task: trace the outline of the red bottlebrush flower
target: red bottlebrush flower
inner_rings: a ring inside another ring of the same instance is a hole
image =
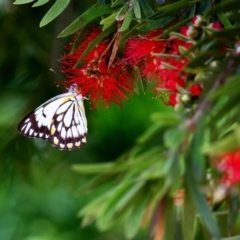
[[[240,150],[238,150],[234,152],[229,152],[224,154],[218,158],[217,162],[217,166],[218,168],[223,174],[222,182],[226,185],[229,186],[231,186],[240,182]]]
[[[96,107],[96,103],[101,99],[105,107],[109,106],[112,101],[120,105],[122,100],[127,100],[126,93],[133,92],[132,81],[132,76],[128,73],[126,64],[123,62],[121,62],[116,58],[112,65],[108,66],[109,55],[105,53],[106,50],[110,41],[108,39],[103,41],[91,50],[83,60],[80,68],[75,67],[75,66],[82,54],[88,46],[90,42],[94,40],[101,32],[98,28],[93,28],[87,33],[86,37],[75,50],[73,53],[65,54],[61,60],[63,65],[62,70],[66,75],[68,80],[64,83],[67,85],[70,85],[74,83],[78,85],[80,89],[83,96],[89,95],[89,99],[92,103],[94,108]],[[104,58],[102,56],[104,52]]]
[[[169,69],[163,66],[159,69],[159,83],[158,88],[165,88],[173,91],[177,91],[177,86],[184,87],[185,87],[186,83],[186,74],[182,73],[181,71],[188,61],[187,59],[180,59],[182,60],[171,58],[167,59],[167,58],[162,61],[173,67],[173,69]]]
[[[132,38],[128,40],[125,47],[124,54],[125,56],[124,61],[127,61],[134,65],[138,65],[140,66],[142,75],[145,75],[149,73],[153,74],[157,71],[159,64],[159,57],[158,57],[153,54],[159,54],[164,52],[165,48],[165,42],[164,40],[160,40],[154,39],[153,38],[159,35],[163,32],[161,29],[156,29],[158,30],[151,31],[148,35],[137,37]]]
[[[193,39],[197,37],[198,33],[197,29],[192,26],[183,26],[180,28],[180,32],[181,34],[190,38]]]
[[[202,87],[198,84],[192,84],[189,88],[189,90],[192,96],[196,96],[197,97],[201,95],[202,91]]]

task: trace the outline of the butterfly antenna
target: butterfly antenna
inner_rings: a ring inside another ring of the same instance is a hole
[[[60,78],[65,81],[65,79],[59,74],[54,70],[51,68],[50,67],[50,71],[54,73]]]
[[[51,68],[50,67],[50,71],[54,73],[60,78],[64,81],[66,80],[59,74],[54,70]],[[61,84],[59,86],[58,82],[55,82],[57,85],[58,88]],[[69,89],[65,87],[67,90]],[[59,83],[60,83],[60,82],[59,81]]]

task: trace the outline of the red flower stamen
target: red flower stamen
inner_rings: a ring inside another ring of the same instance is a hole
[[[229,152],[224,154],[218,158],[217,162],[217,166],[219,170],[223,173],[222,183],[223,183],[228,186],[231,186],[240,182],[240,150],[238,150],[234,152]]]
[[[63,63],[62,71],[66,74],[68,81],[65,82],[66,85],[70,85],[74,83],[78,85],[83,96],[89,95],[89,99],[92,103],[94,109],[99,100],[103,100],[104,107],[108,107],[112,101],[121,106],[121,100],[127,100],[126,92],[127,93],[133,92],[132,81],[132,76],[128,73],[126,63],[118,61],[118,58],[116,58],[112,65],[108,66],[109,56],[106,52],[106,50],[110,41],[107,39],[103,41],[91,50],[83,60],[80,68],[75,67],[75,66],[82,54],[93,40],[102,32],[98,29],[94,28],[87,33],[86,37],[75,50],[73,53],[65,54],[62,59],[62,65]]]

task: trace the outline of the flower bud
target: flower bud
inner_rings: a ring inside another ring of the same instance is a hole
[[[218,30],[222,29],[221,23],[219,22],[213,22],[215,23],[210,23],[208,27],[212,29]]]
[[[198,84],[192,84],[189,88],[189,90],[191,94],[191,95],[196,97],[200,96],[200,95],[202,92],[202,87]]]
[[[200,15],[196,15],[198,16],[194,16],[191,21],[192,21],[193,26],[197,28],[201,27],[205,25],[205,21],[204,21],[202,16]]]
[[[190,37],[188,38],[194,39],[196,38],[198,34],[198,30],[192,26],[182,26],[180,29],[180,33],[185,36]]]
[[[186,103],[190,101],[191,100],[191,96],[188,94],[183,94],[181,97],[181,101],[184,103]]]

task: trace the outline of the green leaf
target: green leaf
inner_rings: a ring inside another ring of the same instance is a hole
[[[79,17],[75,20],[66,28],[58,35],[58,38],[67,36],[74,33],[87,25],[95,19],[106,14],[113,13],[111,12],[115,10],[110,6],[112,5],[108,4],[107,5],[103,5],[99,6],[94,5],[93,7],[89,9],[85,12]]]
[[[111,24],[116,21],[116,17],[118,14],[119,13],[114,13],[109,16],[101,20],[100,25]]]
[[[214,15],[215,14],[219,14],[221,12],[238,11],[236,10],[240,9],[239,0],[230,0],[226,1],[223,1],[219,3],[214,5],[206,14],[206,16]]]
[[[217,15],[224,27],[225,28],[232,28],[233,26],[229,20],[224,13],[220,13]]]
[[[46,25],[52,21],[54,19],[60,14],[62,13],[65,8],[66,8],[70,1],[71,0],[57,0],[55,3],[49,10],[43,18],[40,23],[40,27],[42,27]]]
[[[112,7],[118,6],[120,4],[124,3],[126,1],[121,0],[117,0],[112,3]]]
[[[212,142],[210,146],[205,146],[202,150],[203,153],[206,153],[210,155],[213,155],[236,150],[240,145],[240,134],[239,136],[240,129],[239,125],[235,124],[233,127],[233,130],[224,137],[218,140],[219,141]]]
[[[161,123],[165,126],[168,126],[175,125],[179,124],[180,120],[176,113],[177,112],[163,112],[165,113],[160,112],[156,112],[156,113],[151,114],[150,118],[153,122],[157,122]]]
[[[164,240],[167,240],[174,239],[175,228],[176,224],[175,223],[174,210],[174,206],[173,199],[169,197],[166,196],[163,201],[164,207]],[[162,214],[162,212],[159,213]]]
[[[141,18],[141,11],[140,7],[139,2],[138,0],[133,0],[133,9],[135,17],[137,18],[140,23],[141,19],[140,21]]]
[[[163,131],[163,126],[165,126],[161,123],[156,123],[154,124],[144,133],[137,139],[137,142],[138,144],[145,143],[151,140],[157,136],[159,136],[159,133]]]
[[[187,240],[193,240],[194,238],[195,227],[196,221],[196,212],[195,207],[190,194],[189,193],[188,189],[186,189],[184,199],[183,218],[183,229],[184,239]]]
[[[192,167],[192,171],[194,171],[195,176],[197,179],[201,179],[204,178],[206,165],[206,161],[204,156],[202,152],[202,145],[204,141],[204,137],[205,131],[203,131],[203,126],[200,124],[204,121],[203,118],[197,123],[198,125],[196,131],[193,137],[189,147],[190,151],[190,156]]]
[[[205,196],[203,195],[201,189],[200,191],[198,183],[196,180],[194,175],[195,173],[194,169],[191,166],[191,162],[189,161],[188,162],[186,170],[186,183],[188,187],[189,191],[190,194],[197,209],[204,226],[208,231],[214,239],[219,240],[221,239],[220,232],[213,214],[210,210]],[[187,160],[191,160],[189,159],[187,159]]]
[[[144,0],[140,0],[140,4],[142,8],[144,14],[146,18],[148,18],[154,14],[154,11],[148,3],[148,2]]]
[[[172,10],[170,11],[175,10],[173,11],[181,9],[187,6],[189,6],[189,4],[192,4],[196,2],[201,2],[201,0],[182,0],[180,1],[176,1],[170,4],[167,4],[163,6],[160,6],[158,9],[161,11],[168,11]]]
[[[230,193],[229,200],[229,206],[230,204],[229,210],[227,226],[228,226],[228,232],[230,236],[232,232],[232,231],[238,217],[239,213],[238,211],[239,207],[239,192],[234,192],[236,191],[235,188],[231,194]]]
[[[176,18],[173,16],[166,16],[168,17],[164,17],[156,20],[150,20],[145,24],[143,24],[136,28],[140,31],[145,32],[147,32],[157,28],[164,28],[166,26]]]
[[[151,193],[147,192],[143,195],[145,196],[139,196],[139,199],[134,202],[131,207],[131,212],[130,210],[127,218],[125,221],[125,233],[127,238],[130,239],[134,238],[141,226],[142,221],[147,208],[148,201],[149,201],[150,194]]]
[[[123,208],[128,204],[141,188],[145,185],[145,181],[141,181],[134,183],[134,185],[123,195],[122,195],[115,207],[115,209],[117,212],[122,211]]]
[[[121,217],[119,212],[117,211],[116,210],[115,206],[119,201],[126,193],[134,184],[133,182],[124,182],[126,183],[122,183],[114,188],[114,191],[112,191],[111,195],[106,198],[105,206],[104,209],[99,216],[97,220],[97,225],[101,230],[105,230],[109,228],[113,223]],[[121,212],[121,214],[124,214],[124,212]]]
[[[37,2],[32,5],[32,7],[36,7],[41,6],[47,3],[48,2],[50,1],[48,0],[38,0]]]
[[[112,168],[116,165],[115,164],[114,162],[110,163],[102,163],[96,164],[98,163],[92,164],[76,164],[71,166],[72,170],[80,173],[89,174],[101,173],[106,172],[110,172]]]
[[[126,31],[129,27],[131,23],[132,19],[132,11],[127,11],[127,14],[126,12],[125,17],[123,22],[119,30],[117,31],[121,32]]]
[[[172,128],[165,131],[164,138],[164,142],[166,147],[170,149],[174,149],[179,146],[183,143],[183,140],[186,134],[186,130],[182,128],[183,129],[180,129]]]
[[[12,4],[17,4],[15,5],[20,4],[24,4],[29,3],[35,1],[33,0],[17,0]]]

